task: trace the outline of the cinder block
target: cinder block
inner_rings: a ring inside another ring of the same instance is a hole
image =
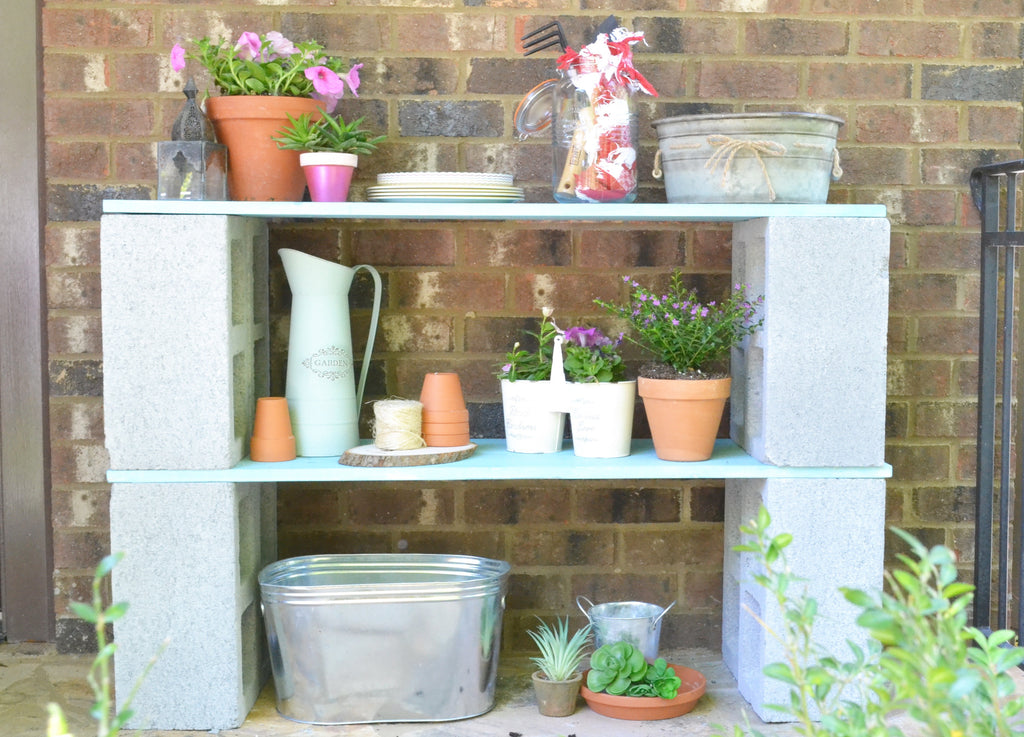
[[[128,726],[133,729],[190,730],[230,729],[242,725],[270,671],[259,608],[258,571],[275,557],[276,545],[265,546],[268,528],[274,524],[274,484],[113,484],[111,495],[111,549],[126,554],[111,576],[114,600],[129,603],[128,613],[115,624],[116,658],[115,690],[119,709],[153,657],[157,656],[151,671],[143,680],[132,706],[136,714]]]
[[[764,327],[733,354],[732,438],[758,460],[780,466],[841,467],[883,465],[888,291],[889,222],[883,218],[778,218],[744,221],[733,226],[733,281],[748,284],[752,293],[765,295]]]
[[[819,618],[815,628],[814,643],[843,660],[849,657],[848,640],[865,647],[869,637],[856,623],[856,609],[843,599],[839,586],[878,591],[882,588],[885,527],[885,481],[881,479],[755,479],[726,481],[726,542],[723,602],[723,659],[737,680],[739,691],[763,721],[783,721],[782,716],[766,705],[788,703],[788,687],[763,675],[764,666],[783,660],[783,648],[767,631],[781,632],[781,612],[774,597],[753,581],[752,575],[759,564],[750,553],[736,553],[731,547],[740,541],[739,526],[753,518],[762,503],[772,516],[771,534],[787,532],[795,536],[786,556],[793,572],[807,581],[794,586],[794,592],[803,590],[818,603]]]
[[[112,468],[136,470],[230,468],[245,455],[257,394],[268,390],[267,225],[261,219],[220,216],[111,215],[103,215],[101,232],[105,417],[106,442]]]

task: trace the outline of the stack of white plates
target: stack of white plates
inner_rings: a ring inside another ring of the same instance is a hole
[[[396,172],[378,174],[378,184],[367,189],[367,200],[386,202],[515,202],[522,201],[524,197],[523,189],[512,185],[513,176],[509,174],[461,172]]]

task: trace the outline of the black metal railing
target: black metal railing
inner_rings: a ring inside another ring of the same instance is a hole
[[[980,292],[980,324],[978,381],[977,491],[976,500],[974,625],[982,628],[1024,630],[1024,607],[1020,607],[1024,578],[1021,562],[1024,552],[1024,493],[1020,493],[1024,476],[1024,460],[1018,446],[1024,438],[1017,400],[1024,397],[1024,375],[1016,333],[1019,328],[1015,300],[1018,295],[1016,249],[1024,246],[1020,182],[1024,169],[1024,160],[975,167],[970,180],[972,198],[981,215]],[[998,560],[993,567],[993,546]],[[998,527],[994,526],[998,506]],[[991,622],[994,609],[997,621]]]

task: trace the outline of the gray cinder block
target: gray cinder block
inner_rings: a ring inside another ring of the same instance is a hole
[[[105,419],[106,442],[112,468],[136,470],[230,468],[246,454],[257,390],[265,393],[267,353],[267,226],[262,219],[221,216],[150,216],[104,214],[101,233]]]
[[[733,279],[749,285],[752,295],[764,294],[764,328],[733,354],[732,438],[756,459],[779,466],[869,467],[883,465],[888,303],[889,224],[885,218],[803,218],[781,217],[737,223],[734,228]]]

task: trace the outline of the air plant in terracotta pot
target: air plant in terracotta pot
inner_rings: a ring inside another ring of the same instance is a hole
[[[280,149],[300,151],[300,163],[304,170],[312,201],[319,202],[337,202],[346,201],[354,169],[358,166],[358,154],[372,154],[386,135],[372,136],[371,132],[362,128],[364,117],[346,123],[340,115],[333,115],[322,109],[317,119],[310,113],[304,113],[297,117],[288,115],[289,124],[278,131],[279,136],[273,138]]]
[[[763,324],[758,311],[764,297],[748,298],[743,284],[734,285],[725,299],[702,302],[695,291],[685,286],[682,273],[676,269],[665,292],[653,291],[626,275],[622,280],[631,293],[624,305],[595,300],[610,313],[626,321],[632,328],[635,336],[627,334],[626,338],[654,356],[656,361],[641,368],[637,391],[643,399],[657,456],[663,460],[696,461],[709,459],[732,384],[727,370],[730,352]],[[680,417],[676,412],[685,409],[687,417]]]
[[[583,677],[581,665],[591,641],[591,624],[587,625],[570,635],[568,618],[557,619],[554,627],[541,620],[539,628],[527,632],[540,650],[541,656],[530,658],[540,668],[531,675],[540,714],[547,716],[569,716],[574,712]]]

